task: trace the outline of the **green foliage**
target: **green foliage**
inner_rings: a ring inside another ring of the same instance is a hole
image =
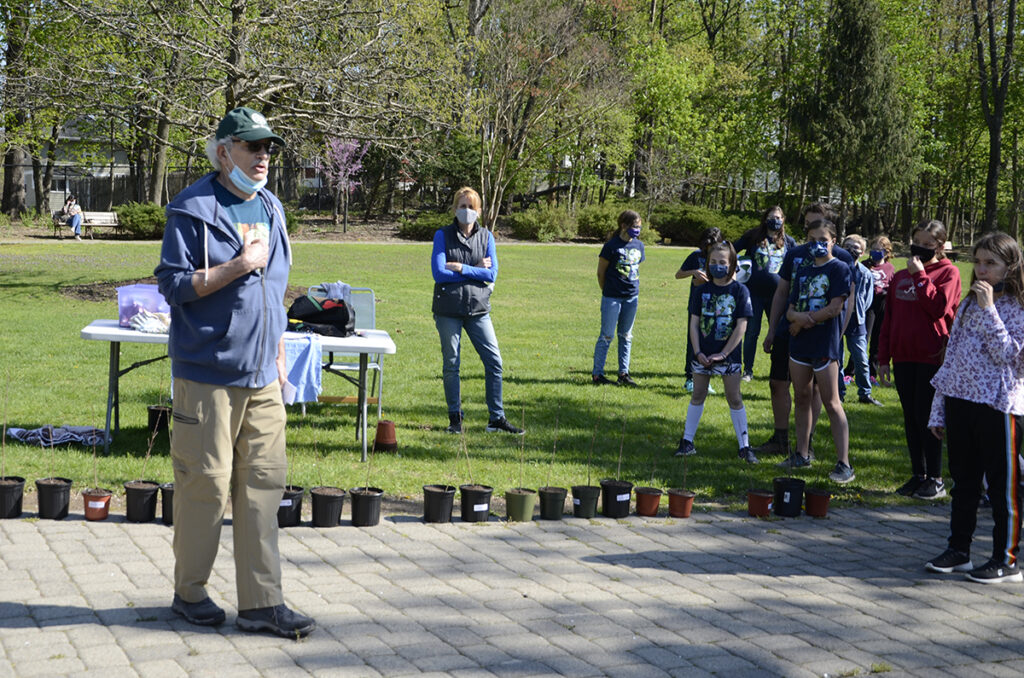
[[[522,240],[535,240],[541,242],[549,242],[557,240],[571,240],[577,236],[577,225],[576,218],[564,208],[550,204],[542,204],[522,212],[511,214],[504,219],[504,224],[511,229],[513,237]]]
[[[293,205],[283,205],[286,224],[286,229],[289,234],[293,234],[298,230],[302,223],[302,218],[303,212],[299,210]]]
[[[628,207],[622,203],[609,202],[602,204],[594,204],[578,209],[576,216],[578,237],[604,241],[617,229],[617,220],[620,213]]]
[[[652,225],[660,232],[662,237],[671,239],[672,244],[695,246],[706,229],[716,227],[720,229],[727,240],[736,241],[744,232],[758,225],[758,215],[752,212],[748,213],[729,211],[724,212],[687,204],[674,203],[657,205],[651,216]]]
[[[400,237],[412,240],[429,241],[433,239],[435,232],[452,222],[452,214],[446,213],[424,212],[412,218],[403,218],[399,224],[398,233]]]
[[[162,239],[166,221],[165,208],[152,203],[137,203],[133,202],[115,207],[114,210],[122,227],[136,238],[145,239]]]

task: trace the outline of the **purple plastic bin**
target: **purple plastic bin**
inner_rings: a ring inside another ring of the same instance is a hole
[[[170,313],[169,306],[155,284],[134,284],[117,288],[119,316],[119,326],[124,327],[130,327],[129,319],[144,309],[152,313]]]

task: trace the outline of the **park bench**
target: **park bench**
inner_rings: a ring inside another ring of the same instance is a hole
[[[116,212],[83,212],[82,217],[83,235],[93,239],[93,229],[99,227],[107,227],[112,228],[118,234],[123,233],[123,228],[120,224]],[[53,223],[55,236],[62,237],[62,233],[61,228],[69,226],[67,217],[62,218],[57,214],[55,214]]]

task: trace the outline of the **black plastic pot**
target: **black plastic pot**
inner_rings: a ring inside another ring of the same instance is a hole
[[[624,518],[629,515],[630,503],[633,485],[629,482],[610,479],[602,479],[600,483],[602,494],[602,514],[609,518]]]
[[[454,496],[456,488],[450,485],[426,485],[422,487],[424,494],[424,521],[428,523],[450,523],[453,510]]]
[[[157,494],[159,490],[160,484],[154,481],[142,480],[135,480],[124,483],[126,506],[126,521],[139,523],[154,521],[156,514]]]
[[[166,483],[160,485],[161,496],[162,500],[162,516],[161,520],[164,525],[173,525],[173,510],[174,482]]]
[[[538,489],[539,500],[540,504],[540,518],[547,520],[561,520],[563,516],[564,512],[565,499],[567,495],[567,488],[545,486]]]
[[[16,476],[5,476],[0,478],[0,519],[17,518],[22,514],[22,504],[25,478]]]
[[[573,498],[573,516],[579,518],[592,518],[596,515],[598,500],[601,494],[601,490],[600,486],[585,485],[571,487]]]
[[[313,487],[310,492],[312,507],[312,526],[317,527],[334,527],[339,525],[343,508],[346,492],[340,488],[325,486]]]
[[[278,524],[280,528],[299,526],[301,519],[301,511],[304,488],[300,486],[296,486],[286,485],[280,502],[277,516],[278,518]]]
[[[487,522],[490,510],[490,502],[493,491],[493,487],[484,485],[465,484],[460,486],[460,499],[461,519],[465,522]]]
[[[167,430],[172,412],[170,407],[166,406],[155,405],[153,406],[148,406],[148,428],[151,435]]]
[[[70,479],[57,477],[36,480],[39,508],[39,517],[45,519],[62,520],[67,517],[68,513],[72,483]]]
[[[357,527],[376,526],[380,521],[383,490],[379,488],[369,487],[359,487],[348,490],[351,502],[352,524]]]
[[[773,480],[774,497],[773,508],[776,515],[786,517],[798,517],[802,511],[805,481],[801,479],[785,477],[778,477]]]

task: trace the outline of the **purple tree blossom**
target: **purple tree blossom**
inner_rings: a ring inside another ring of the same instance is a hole
[[[361,183],[354,178],[362,170],[362,161],[370,146],[369,141],[362,145],[355,141],[336,138],[326,140],[324,162],[321,168],[333,190],[335,198],[333,216],[333,221],[337,225],[340,202],[343,209],[343,230],[347,232],[348,218],[348,195]]]

